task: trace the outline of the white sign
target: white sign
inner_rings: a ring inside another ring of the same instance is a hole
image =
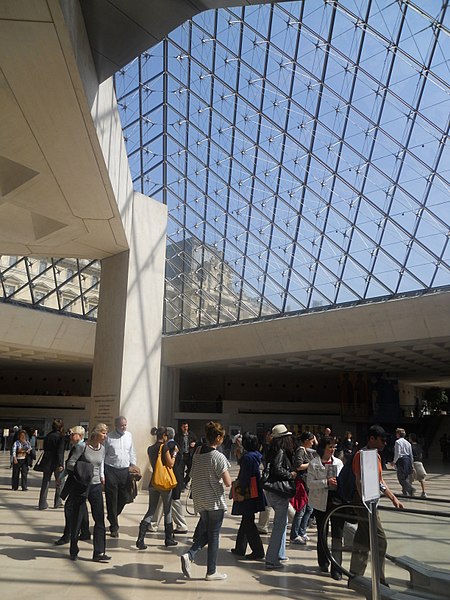
[[[364,503],[380,499],[379,463],[378,460],[378,449],[368,450],[362,450],[360,454],[361,462],[361,483],[362,499]]]

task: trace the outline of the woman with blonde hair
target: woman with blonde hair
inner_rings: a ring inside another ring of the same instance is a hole
[[[70,560],[77,560],[78,552],[79,515],[82,505],[89,499],[92,516],[94,520],[93,547],[93,561],[104,563],[109,561],[111,557],[105,554],[106,544],[106,531],[104,515],[103,489],[104,483],[104,461],[105,451],[104,444],[109,428],[103,423],[99,423],[94,428],[91,433],[82,455],[76,460],[68,459],[66,467],[68,472],[74,479],[70,494],[73,504],[73,513],[71,527]],[[87,486],[76,481],[75,468],[79,460],[93,465],[92,476]]]

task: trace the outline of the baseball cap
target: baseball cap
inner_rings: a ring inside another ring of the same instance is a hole
[[[291,435],[293,434],[288,430],[284,424],[278,424],[273,427],[271,432],[273,438],[278,438]]]

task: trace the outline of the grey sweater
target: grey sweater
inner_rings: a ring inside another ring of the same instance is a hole
[[[86,444],[84,455],[86,460],[94,465],[94,470],[93,477],[90,484],[99,484],[104,477],[104,465],[105,449],[102,444],[97,450],[92,448],[89,444]]]

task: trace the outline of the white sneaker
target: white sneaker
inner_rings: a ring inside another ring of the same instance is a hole
[[[306,541],[303,537],[299,536],[292,540],[291,539],[291,544],[302,545],[306,545],[307,542]]]
[[[305,541],[305,542],[310,541],[310,539],[308,535],[306,534],[303,536],[302,536]]]
[[[227,579],[227,574],[221,573],[216,571],[215,573],[211,574],[207,574],[205,578],[206,582],[207,581],[223,580]]]
[[[181,566],[183,574],[188,578],[191,578],[191,564],[192,562],[188,553],[184,553],[186,554],[181,555],[180,559],[181,561]]]
[[[421,493],[421,498],[427,499],[425,498],[427,498],[427,494],[424,492]]]

